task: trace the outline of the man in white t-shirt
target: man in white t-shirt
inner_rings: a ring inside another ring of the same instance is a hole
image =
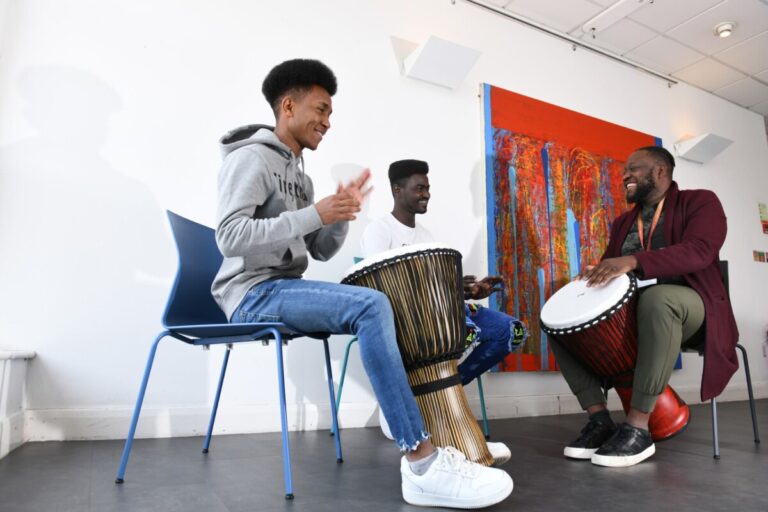
[[[392,212],[371,222],[364,231],[361,242],[362,254],[366,257],[395,248],[420,243],[429,243],[434,241],[433,235],[416,222],[415,215],[426,213],[430,195],[427,163],[419,160],[399,160],[389,166],[389,176],[394,203]],[[469,329],[468,344],[474,347],[458,368],[464,386],[476,377],[498,364],[509,353],[520,346],[528,334],[520,321],[504,313],[492,310],[476,304],[466,304],[467,324]],[[494,276],[478,280],[473,276],[464,276],[465,299],[480,300],[501,289],[501,278]],[[500,451],[509,451],[502,443],[489,443],[489,448],[497,462],[505,457],[498,456]],[[386,435],[386,424],[382,420],[382,429]]]

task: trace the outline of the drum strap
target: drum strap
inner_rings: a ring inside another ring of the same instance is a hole
[[[459,374],[455,374],[445,378],[414,386],[411,386],[414,396],[419,396],[438,391],[457,385],[461,385],[461,378]]]

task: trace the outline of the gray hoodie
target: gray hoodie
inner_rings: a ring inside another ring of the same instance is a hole
[[[342,245],[348,229],[348,222],[342,222],[324,226],[313,202],[313,187],[311,179],[303,172],[303,158],[294,156],[290,148],[281,142],[268,125],[247,125],[228,132],[220,140],[224,161],[218,177],[218,202],[216,240],[224,259],[212,285],[212,295],[229,319],[250,288],[264,281],[278,277],[300,278],[308,265],[308,252],[317,260],[325,261],[334,255]]]

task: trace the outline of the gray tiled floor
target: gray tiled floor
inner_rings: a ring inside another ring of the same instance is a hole
[[[345,463],[336,465],[332,441],[326,431],[291,434],[296,499],[290,502],[283,499],[282,463],[279,434],[238,435],[214,437],[209,455],[201,454],[202,438],[140,440],[135,443],[123,486],[112,483],[123,443],[118,441],[29,443],[0,461],[0,512],[81,512],[142,511],[226,512],[257,511],[366,512],[420,510],[405,504],[400,497],[397,451],[374,428],[342,430]],[[768,453],[753,441],[746,402],[732,402],[719,405],[722,459],[715,461],[712,457],[709,405],[694,405],[692,423],[681,436],[658,445],[655,457],[630,469],[606,469],[562,458],[562,444],[576,436],[585,418],[576,415],[491,421],[493,439],[509,443],[514,459],[505,467],[515,479],[515,490],[509,499],[489,510],[544,511],[608,510],[612,511],[768,511]],[[763,435],[768,437],[768,400],[759,400],[758,415]]]

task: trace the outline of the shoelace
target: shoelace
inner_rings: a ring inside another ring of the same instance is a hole
[[[474,463],[467,460],[465,455],[453,447],[449,446],[442,449],[444,453],[443,460],[444,464],[453,470],[459,473],[459,474],[473,476],[476,474],[477,465]]]

